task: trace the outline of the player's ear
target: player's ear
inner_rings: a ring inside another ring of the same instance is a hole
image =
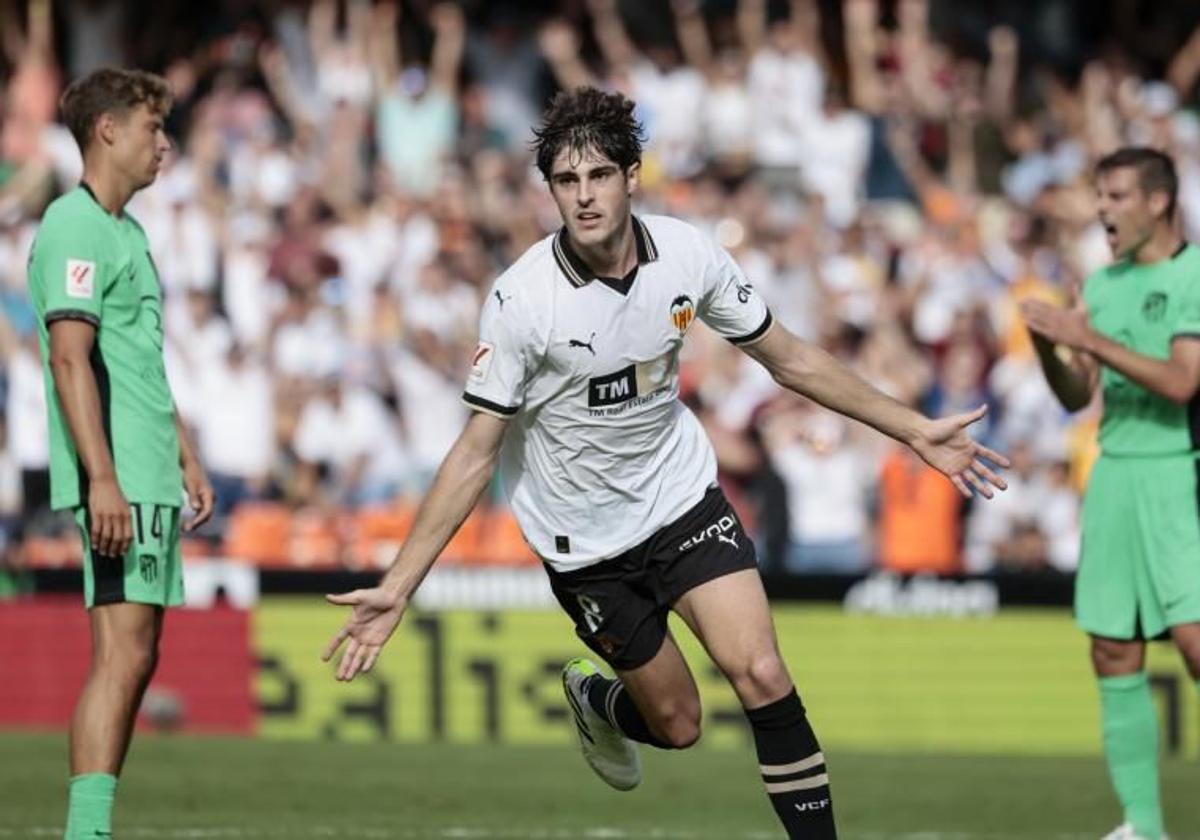
[[[626,169],[627,193],[630,197],[635,192],[640,182],[640,161],[635,161]]]
[[[97,116],[93,139],[98,140],[106,145],[110,145],[114,142],[117,126],[117,122],[115,116],[110,112],[106,111]]]
[[[1168,193],[1163,190],[1153,190],[1148,197],[1148,202],[1152,215],[1156,218],[1165,214],[1170,203],[1170,199]]]

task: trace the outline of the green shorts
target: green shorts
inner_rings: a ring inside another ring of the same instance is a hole
[[[133,539],[123,558],[101,556],[92,551],[87,511],[85,507],[74,508],[75,518],[82,537],[85,603],[88,608],[100,605],[125,602],[143,603],[164,606],[174,606],[183,604],[182,562],[180,548],[180,508],[152,503],[130,503],[133,522]]]
[[[1200,499],[1197,492],[1199,461],[1186,455],[1151,458],[1101,456],[1094,466],[1083,501],[1081,558],[1075,586],[1075,612],[1078,625],[1089,634],[1117,639],[1151,639],[1162,636],[1173,625],[1200,621]]]

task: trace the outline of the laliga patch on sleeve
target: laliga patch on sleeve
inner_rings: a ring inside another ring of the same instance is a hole
[[[91,261],[68,259],[66,263],[65,291],[69,298],[91,299],[94,295],[95,275],[95,263]]]
[[[494,355],[494,346],[486,342],[480,342],[473,355],[471,371],[469,377],[472,382],[484,382],[488,376]]]

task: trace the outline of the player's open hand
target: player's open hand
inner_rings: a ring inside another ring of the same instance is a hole
[[[1004,490],[1008,484],[985,463],[990,462],[1000,467],[1009,467],[1007,458],[973,440],[967,431],[968,427],[983,417],[988,410],[985,404],[973,411],[928,421],[922,432],[912,444],[914,451],[931,466],[946,475],[963,496],[970,497],[973,489],[988,499],[994,496],[993,488]]]
[[[352,614],[324,650],[322,659],[329,662],[344,642],[347,643],[336,670],[336,678],[340,681],[351,681],[357,673],[371,671],[382,649],[400,622],[407,604],[407,599],[396,597],[380,587],[357,590],[343,594],[326,596],[330,603],[354,607]]]

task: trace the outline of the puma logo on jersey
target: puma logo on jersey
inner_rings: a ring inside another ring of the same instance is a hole
[[[569,348],[586,348],[594,357],[596,354],[592,344],[596,334],[593,330],[587,342],[575,339],[569,339],[568,344]]]
[[[500,309],[503,310],[503,306],[505,302],[512,299],[512,294],[507,297],[503,297],[499,289],[495,289],[493,293],[498,302]]]
[[[737,523],[732,514],[725,514],[718,521],[707,526],[681,544],[678,550],[682,553],[698,546],[707,540],[714,537],[737,548],[735,528]]]

